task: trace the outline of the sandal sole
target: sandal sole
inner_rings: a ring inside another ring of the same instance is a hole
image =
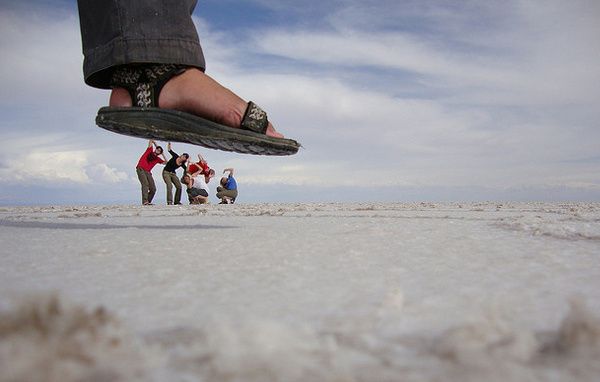
[[[155,108],[125,107],[101,107],[98,112],[95,123],[100,127],[116,133],[136,137],[165,141],[187,143],[218,150],[257,155],[283,156],[295,154],[301,146],[297,141],[289,139],[271,137],[251,131],[228,127],[188,113],[174,110]]]

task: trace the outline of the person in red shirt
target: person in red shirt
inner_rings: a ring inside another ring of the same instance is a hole
[[[210,180],[215,175],[215,171],[209,167],[207,161],[203,158],[201,154],[198,154],[199,161],[188,165],[187,171],[190,175],[194,177],[198,175],[204,175],[205,181],[208,184]]]
[[[152,200],[156,192],[156,187],[151,173],[152,169],[156,164],[165,162],[165,160],[162,147],[156,145],[155,141],[150,140],[147,148],[140,158],[136,167],[136,173],[141,184],[142,202],[143,205],[151,205]]]

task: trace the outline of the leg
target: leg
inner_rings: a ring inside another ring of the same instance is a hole
[[[186,192],[188,196],[188,200],[189,204],[193,204],[193,198],[191,194],[191,190],[190,188],[186,188]]]
[[[194,203],[192,204],[206,204],[208,201],[208,197],[207,197],[200,195],[195,197],[194,198]]]
[[[224,188],[219,186],[218,188],[217,186],[217,192],[216,196],[221,199],[224,197],[229,197],[227,198],[235,199],[237,196],[237,190],[228,190]]]
[[[238,190],[236,189],[234,190],[229,190],[230,194],[228,195],[231,199],[231,203],[234,203],[236,201],[238,194]]]
[[[166,185],[166,196],[167,204],[169,205],[173,204],[172,183],[172,176],[171,178],[172,173],[163,170],[162,175],[163,179]]]
[[[175,173],[171,177],[172,183],[174,184],[176,191],[175,190],[175,195],[174,204],[181,204],[182,186],[178,177]]]
[[[147,175],[149,189],[148,196],[148,203],[151,203],[156,192],[156,188],[154,180],[152,175],[150,172],[146,172],[146,177]]]
[[[111,79],[115,68],[124,65],[145,63],[150,64],[171,64],[182,65],[188,68],[184,73],[171,78],[162,89],[158,101],[158,107],[188,112],[231,127],[239,128],[247,106],[245,101],[204,73],[205,63],[203,54],[191,16],[197,0],[183,0],[175,2],[167,2],[163,0],[148,0],[142,1],[116,0],[109,2],[93,0],[78,0],[84,59],[84,72],[85,82],[90,86],[107,89],[112,88]],[[128,91],[120,87],[116,87],[111,94],[109,105],[127,107],[132,106],[132,100]],[[269,122],[266,135],[278,138],[283,138]]]
[[[223,188],[225,187],[219,186],[215,189],[217,190],[216,197],[220,199],[224,199],[222,198],[225,196],[223,192],[227,189]]]
[[[142,204],[148,204],[149,186],[145,171],[139,168],[136,168],[136,172],[141,185]]]
[[[174,2],[159,0],[132,1],[126,0],[99,1],[94,0],[78,0],[78,4],[84,57],[84,72],[85,82],[90,86],[109,89],[112,73],[117,66],[134,63],[180,64],[205,70],[205,63],[203,54],[191,15],[196,5],[197,0],[181,0]]]

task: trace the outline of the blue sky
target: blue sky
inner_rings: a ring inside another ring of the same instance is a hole
[[[244,98],[261,104],[280,131],[305,146],[297,156],[280,158],[246,156],[173,143],[176,152],[202,153],[217,170],[235,166],[242,202],[481,200],[600,200],[600,50],[596,47],[600,37],[600,3],[594,0],[560,1],[556,0],[460,1],[273,1],[200,0],[194,16],[207,61],[207,73]],[[110,133],[94,126],[96,109],[107,103],[109,92],[85,87],[81,76],[82,53],[75,1],[0,2],[0,129],[4,149],[0,152],[0,204],[52,204],[139,203],[139,185],[133,169],[147,142]],[[153,172],[159,190],[155,202],[164,202],[165,192],[158,166]]]

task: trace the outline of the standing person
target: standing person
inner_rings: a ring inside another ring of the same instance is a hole
[[[223,173],[229,172],[228,177],[222,177],[220,181],[220,186],[217,187],[217,192],[216,196],[221,200],[220,204],[233,204],[238,196],[237,183],[233,176],[234,172],[234,168],[225,168]]]
[[[187,187],[187,191],[189,199],[190,204],[203,204],[208,203],[209,190],[208,186],[204,180],[202,176],[194,177],[186,173],[183,177],[182,181]]]
[[[171,157],[165,166],[162,173],[163,179],[166,185],[166,191],[167,205],[173,205],[171,204],[180,205],[181,203],[181,198],[182,188],[181,183],[175,171],[180,167],[183,167],[186,171],[186,164],[189,158],[189,154],[184,153],[180,156],[172,150],[170,141],[167,145],[168,152],[170,153]],[[176,190],[174,201],[173,198],[172,187],[174,185]]]
[[[283,138],[268,120],[266,113],[253,102],[247,102],[205,74],[205,59],[191,15],[198,0],[143,0],[139,1],[123,0],[102,1],[94,0],[78,0],[78,6],[84,59],[83,68],[85,83],[93,87],[112,90],[108,107],[100,109],[96,121],[99,126],[118,133],[142,137],[160,137],[164,140],[186,142],[223,150],[263,155],[290,155],[296,153],[300,145],[295,141]]]
[[[151,205],[152,200],[156,192],[156,187],[151,172],[154,166],[159,163],[165,163],[162,146],[157,146],[153,140],[149,140],[148,146],[146,150],[140,158],[136,167],[136,173],[141,184],[142,202],[143,205]]]

